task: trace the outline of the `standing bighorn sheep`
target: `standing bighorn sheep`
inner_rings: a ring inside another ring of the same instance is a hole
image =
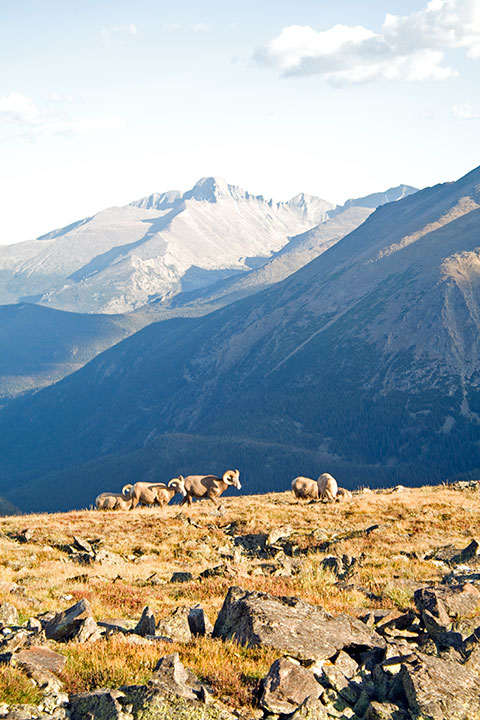
[[[131,509],[132,502],[130,497],[122,492],[123,493],[116,493],[104,492],[97,496],[95,503],[97,510],[127,510]]]
[[[241,486],[239,479],[239,469],[234,470],[229,470],[224,473],[222,478],[212,475],[191,475],[186,477],[184,481],[186,494],[180,504],[184,505],[187,501],[190,506],[195,498],[208,498],[216,505],[218,505],[217,499],[230,485],[240,490]]]
[[[338,491],[338,486],[336,480],[328,473],[324,473],[318,477],[317,481],[319,498],[322,500],[326,500],[330,502],[334,502]]]
[[[166,485],[162,483],[137,482],[133,485],[125,485],[121,491],[131,500],[131,505],[130,509],[134,509],[138,504],[147,505],[151,505],[158,504],[162,508],[170,502],[176,493],[181,494],[185,499],[186,493],[184,482],[184,478],[180,475],[178,478],[174,478]]]
[[[292,481],[292,491],[297,499],[303,499],[307,500],[312,499],[318,499],[319,496],[318,491],[318,485],[316,481],[307,477],[299,476]]]

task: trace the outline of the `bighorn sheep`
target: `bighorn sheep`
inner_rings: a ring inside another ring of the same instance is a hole
[[[129,496],[122,493],[116,493],[104,492],[97,496],[95,503],[97,510],[127,510],[131,509],[131,504],[132,502]]]
[[[182,505],[187,502],[190,506],[194,498],[207,498],[211,500],[214,505],[218,505],[217,499],[230,485],[240,490],[241,486],[239,479],[239,469],[234,470],[229,470],[224,473],[222,478],[212,475],[191,475],[186,477],[184,481],[185,485],[186,495],[180,503]]]
[[[338,486],[336,498],[337,501],[346,500],[351,500],[353,496],[351,491],[347,489]]]
[[[319,495],[318,492],[318,485],[316,481],[307,477],[299,476],[294,479],[291,485],[292,491],[297,499],[303,499],[307,500],[312,499],[318,499]]]
[[[158,504],[162,508],[168,504],[177,492],[185,498],[186,492],[184,483],[184,479],[181,475],[177,478],[174,478],[166,485],[162,483],[137,482],[133,485],[125,485],[122,491],[131,501],[131,505],[130,509],[134,509],[138,504],[147,505],[151,505]]]
[[[324,473],[318,477],[317,481],[319,498],[322,500],[326,500],[330,502],[334,502],[338,490],[338,486],[336,480],[328,473]]]

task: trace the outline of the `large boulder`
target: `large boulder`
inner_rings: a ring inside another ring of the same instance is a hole
[[[384,649],[386,645],[385,640],[360,621],[343,614],[335,618],[319,606],[313,605],[294,597],[275,597],[265,593],[246,591],[238,587],[231,587],[227,595],[214,627],[213,637],[232,638],[241,644],[249,646],[270,646],[299,659],[314,661],[329,659],[340,650],[349,648],[358,651]]]
[[[437,657],[418,654],[416,663],[403,663],[400,675],[409,707],[414,717],[420,716],[433,720],[469,720],[480,716],[480,677],[477,671],[454,661]]]
[[[268,712],[276,714],[282,713],[287,714],[296,710],[309,697],[318,698],[323,692],[323,688],[317,681],[312,671],[301,666],[298,661],[288,658],[280,658],[273,663],[267,675],[263,680],[260,706]]]

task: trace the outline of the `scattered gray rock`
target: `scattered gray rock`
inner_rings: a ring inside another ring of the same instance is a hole
[[[99,628],[93,617],[87,617],[79,622],[78,628],[72,638],[77,642],[92,642],[97,641],[102,636]]]
[[[190,608],[186,607],[178,607],[172,614],[161,620],[157,624],[156,632],[160,635],[169,638],[174,641],[185,642],[189,642],[192,637],[189,620]]]
[[[319,606],[312,605],[294,597],[274,597],[265,593],[249,592],[237,587],[233,587],[229,590],[215,624],[213,637],[232,638],[245,645],[254,646],[263,645],[276,648],[297,658],[314,661],[332,658],[340,649],[353,648],[360,650],[383,650],[386,644],[384,639],[360,621],[343,614],[335,618]]]
[[[134,633],[135,633],[142,637],[151,636],[155,635],[156,627],[156,623],[154,615],[152,611],[148,605],[143,610],[142,615],[138,623],[134,629]]]
[[[179,658],[178,653],[174,653],[161,658],[154,670],[149,686],[171,693],[179,697],[191,700],[199,700],[201,695],[205,691],[209,692],[209,689],[199,681],[198,677],[189,669],[184,667]]]
[[[45,633],[48,639],[59,641],[65,641],[73,638],[79,630],[81,626],[81,621],[88,617],[92,617],[92,612],[89,600],[83,599],[65,611],[55,614],[44,626]]]
[[[192,573],[188,572],[182,572],[178,571],[173,573],[170,579],[171,584],[172,583],[180,583],[192,581],[193,577]]]
[[[203,609],[199,604],[189,609],[188,620],[190,630],[193,636],[200,636],[211,635],[213,631],[213,626]]]
[[[11,664],[21,666],[28,665],[40,669],[45,669],[56,674],[61,672],[65,665],[66,657],[52,650],[46,646],[32,646],[13,654],[11,660]]]
[[[277,714],[283,713],[287,714],[294,711],[309,697],[318,698],[323,692],[323,688],[316,680],[313,672],[301,666],[298,661],[288,657],[276,660],[272,665],[268,673],[262,682],[262,692],[260,700],[260,704],[267,712]]]

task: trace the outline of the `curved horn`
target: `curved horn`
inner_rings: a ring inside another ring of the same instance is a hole
[[[128,496],[133,488],[133,485],[131,484],[126,484],[122,489],[122,495]]]
[[[229,470],[227,470],[223,475],[223,482],[224,482],[228,485],[232,485],[233,483],[233,479],[234,475],[233,471]]]

